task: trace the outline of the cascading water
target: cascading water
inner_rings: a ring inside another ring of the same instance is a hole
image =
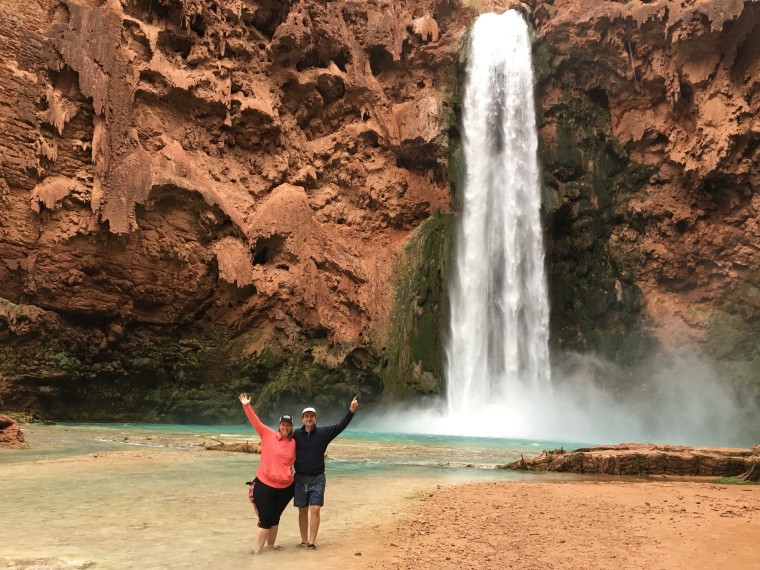
[[[730,439],[738,410],[709,367],[688,354],[662,369],[645,367],[648,389],[635,400],[620,401],[595,383],[594,371],[607,366],[614,374],[615,366],[592,356],[574,358],[572,367],[559,369],[551,379],[548,345],[548,305],[540,215],[540,191],[530,41],[526,23],[517,12],[509,11],[502,15],[484,14],[472,28],[464,106],[463,131],[466,175],[460,225],[457,230],[456,264],[449,293],[451,308],[450,334],[447,349],[447,401],[443,409],[429,406],[386,410],[361,425],[368,429],[462,436],[481,436],[606,443],[637,440],[700,443]],[[534,442],[535,447],[554,444]]]
[[[462,216],[458,232],[455,274],[450,292],[451,310],[450,340],[447,349],[447,393],[448,417],[456,419],[478,418],[485,408],[502,407],[505,402],[527,392],[545,392],[550,382],[548,339],[548,307],[540,214],[540,193],[530,39],[527,24],[517,11],[509,11],[501,15],[485,14],[479,17],[472,30],[463,114],[464,152],[466,171]]]

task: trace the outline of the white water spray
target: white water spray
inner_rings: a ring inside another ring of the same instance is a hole
[[[527,25],[518,11],[509,11],[501,15],[485,14],[479,17],[472,30],[463,119],[466,173],[462,218],[458,233],[455,276],[451,289],[451,334],[447,354],[447,388],[448,412],[451,417],[465,419],[474,416],[490,404],[500,404],[525,391],[547,391],[550,379],[548,340],[549,317],[540,213],[540,194],[530,37]]]
[[[561,442],[606,443],[641,441],[699,445],[749,444],[757,441],[733,424],[740,413],[749,418],[746,410],[739,410],[709,364],[687,350],[659,359],[655,353],[637,369],[624,371],[640,387],[627,399],[618,399],[595,381],[595,376],[617,377],[623,370],[591,355],[562,355],[566,363],[551,374],[548,353],[548,303],[539,212],[540,196],[530,40],[526,24],[518,13],[510,11],[502,15],[484,14],[472,28],[463,122],[466,175],[461,224],[458,230],[457,263],[450,291],[451,313],[450,341],[447,347],[447,401],[383,409],[357,420],[364,430],[468,436],[490,436]]]

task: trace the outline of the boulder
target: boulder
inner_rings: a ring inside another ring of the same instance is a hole
[[[14,419],[6,415],[0,415],[0,448],[27,448],[28,444],[26,442],[22,431]]]

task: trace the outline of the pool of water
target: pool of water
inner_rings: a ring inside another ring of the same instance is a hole
[[[484,480],[569,479],[563,475],[521,473],[494,469],[496,465],[563,445],[568,450],[579,444],[458,437],[368,433],[348,430],[332,443],[328,451],[328,487],[317,553],[307,553],[295,547],[299,540],[295,509],[289,508],[283,516],[278,541],[287,549],[254,557],[249,553],[256,519],[247,497],[245,482],[256,472],[259,456],[252,454],[210,452],[204,445],[258,439],[248,426],[67,425],[32,425],[23,428],[31,449],[0,451],[3,480],[0,497],[7,520],[0,543],[0,568],[194,568],[280,568],[284,565],[312,563],[316,554],[322,567],[338,566],[367,567],[371,557],[357,559],[355,549],[382,529],[390,529],[412,499],[443,485]]]

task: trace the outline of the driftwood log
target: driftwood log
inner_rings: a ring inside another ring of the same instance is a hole
[[[737,479],[755,482],[760,481],[760,445],[752,447],[753,452],[752,461],[748,470],[736,477]]]
[[[503,469],[646,476],[651,475],[696,476],[728,476],[750,481],[760,480],[760,445],[751,449],[694,447],[642,444],[619,444],[621,445],[583,448],[568,452],[563,449],[542,452],[538,457],[526,460],[521,456],[520,460],[498,467]]]
[[[218,443],[205,446],[206,450],[216,451],[235,452],[261,454],[261,447],[260,443],[250,442],[247,441],[243,443],[227,443],[213,439]]]

